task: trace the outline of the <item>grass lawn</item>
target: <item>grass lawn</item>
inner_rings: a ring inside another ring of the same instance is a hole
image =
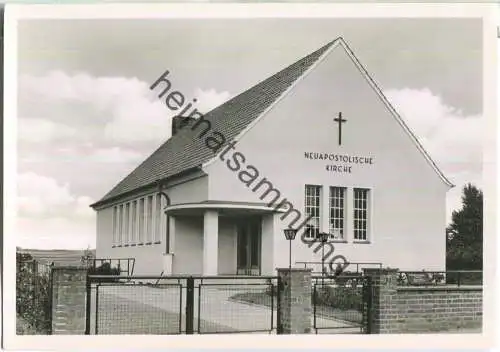
[[[180,315],[175,313],[163,310],[153,306],[137,302],[124,298],[119,298],[102,296],[99,300],[98,315],[98,334],[153,334],[157,335],[172,334],[179,334],[181,330],[185,331],[185,315],[182,313],[182,322],[180,322]],[[200,333],[215,332],[234,332],[235,330],[230,327],[204,320],[200,320]],[[91,328],[91,332],[95,334],[95,312],[92,317]],[[195,316],[193,329],[198,332],[198,320]]]
[[[354,310],[345,310],[337,309],[331,306],[317,305],[316,308],[316,314],[317,318],[336,319],[359,324],[362,322],[362,315],[360,311]],[[239,293],[231,296],[231,300],[271,307],[271,301],[273,301],[273,309],[276,309],[277,298],[275,296],[272,300],[270,294],[263,292],[249,292],[245,293]]]

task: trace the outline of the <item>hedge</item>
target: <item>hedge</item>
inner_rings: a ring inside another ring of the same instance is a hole
[[[315,285],[315,289],[311,294],[313,304],[327,306],[342,310],[352,310],[350,309],[358,310],[363,304],[363,291],[362,287],[358,287],[358,284],[354,278],[349,274],[345,277],[340,276],[335,279],[335,286],[329,285],[326,281],[324,286],[320,284],[321,280],[319,278]],[[269,295],[277,296],[277,289],[276,285],[270,285],[265,292]],[[361,274],[356,276],[362,277]]]
[[[28,254],[17,253],[16,274],[16,313],[35,333],[42,334],[51,334],[51,302],[51,296],[50,267],[36,261]]]

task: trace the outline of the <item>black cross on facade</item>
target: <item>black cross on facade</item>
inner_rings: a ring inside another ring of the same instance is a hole
[[[342,123],[347,122],[347,120],[342,118],[342,114],[343,113],[339,112],[338,116],[339,117],[334,119],[335,122],[338,122],[338,144],[341,145],[342,139]]]

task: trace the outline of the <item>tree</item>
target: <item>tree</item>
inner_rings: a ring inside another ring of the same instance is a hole
[[[89,245],[86,250],[84,250],[83,254],[81,257],[81,262],[84,266],[88,267],[92,266],[94,257],[92,250],[91,252]]]
[[[482,270],[483,265],[482,261],[483,245],[483,192],[475,186],[469,183],[463,189],[461,209],[453,211],[451,224],[446,228],[447,241],[446,266],[448,270]]]

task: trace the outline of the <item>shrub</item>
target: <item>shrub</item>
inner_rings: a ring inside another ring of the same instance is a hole
[[[112,276],[119,276],[120,274],[120,269],[111,267],[110,263],[105,262],[100,266],[96,268],[94,267],[89,268],[88,273],[90,275],[96,275],[103,276],[107,275]],[[116,278],[100,278],[100,279],[96,281],[103,282],[116,282],[119,280]]]
[[[39,334],[50,334],[51,328],[51,293],[50,268],[36,261],[28,254],[17,253],[16,274],[16,312],[20,322],[25,322],[30,328],[29,330]],[[49,270],[41,270],[42,268]],[[25,329],[22,331],[29,331]]]
[[[350,309],[358,310],[363,304],[362,288],[356,286],[360,283],[350,274],[348,278],[341,275],[335,279],[335,286],[331,285],[316,285],[316,289],[312,293],[312,304],[327,306],[342,310],[352,310]],[[278,290],[277,285],[269,285],[266,289],[266,295],[277,297]],[[361,274],[355,276],[362,278]]]
[[[335,287],[329,286],[317,286],[312,298],[314,304],[319,305],[329,306],[337,309],[344,310],[348,310],[353,309],[357,310],[363,304],[363,300],[362,293],[361,289],[351,287],[339,286]]]

